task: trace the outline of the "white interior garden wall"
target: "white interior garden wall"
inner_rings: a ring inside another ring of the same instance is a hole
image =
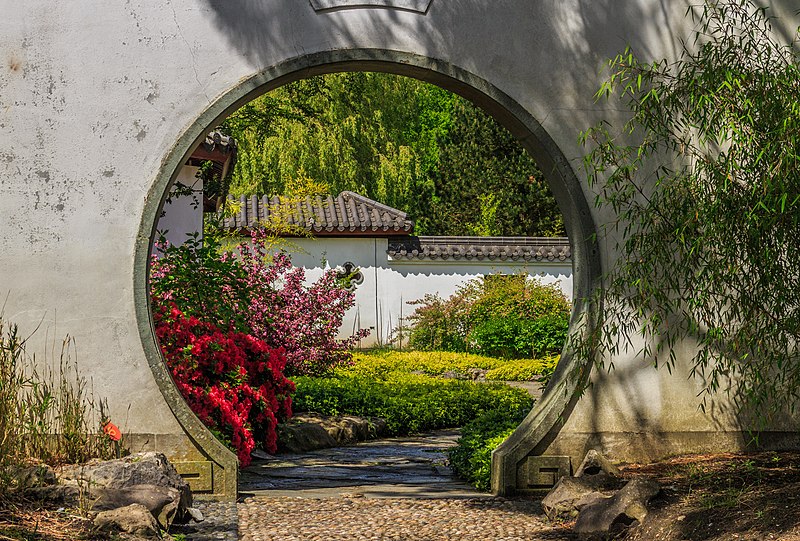
[[[572,299],[572,265],[570,260],[534,263],[481,260],[464,261],[454,260],[393,260],[388,254],[388,239],[377,237],[373,238],[341,238],[289,239],[284,247],[291,254],[293,265],[305,268],[307,280],[316,280],[328,268],[343,267],[348,261],[360,269],[364,281],[355,288],[355,306],[347,312],[340,333],[341,338],[352,335],[359,329],[370,329],[370,335],[359,342],[361,347],[368,347],[388,345],[403,319],[416,309],[409,302],[422,299],[425,295],[434,294],[446,299],[457,291],[460,286],[473,279],[490,274],[526,274],[544,284],[557,284],[568,300]]]
[[[178,246],[183,244],[191,234],[202,235],[203,225],[203,180],[196,177],[199,167],[184,165],[180,170],[175,182],[191,189],[193,194],[185,194],[177,195],[165,202],[163,210],[158,221],[158,233],[162,233],[167,241],[172,245]]]
[[[71,2],[1,0],[5,15],[0,24],[0,124],[6,143],[0,153],[0,289],[5,299],[4,317],[18,323],[25,332],[40,328],[29,344],[33,351],[49,337],[70,333],[78,343],[80,367],[92,377],[96,394],[108,397],[111,415],[129,435],[133,449],[162,448],[194,475],[195,485],[218,497],[234,497],[236,484],[236,457],[220,446],[187,409],[167,374],[155,343],[149,310],[146,265],[155,223],[171,180],[209,128],[253,96],[300,77],[337,70],[382,70],[426,79],[472,99],[512,131],[540,164],[562,210],[573,248],[576,307],[573,321],[580,321],[593,308],[582,300],[600,281],[602,269],[617,257],[610,239],[592,237],[615,218],[610,211],[590,207],[595,195],[577,175],[583,151],[576,142],[578,133],[602,119],[618,120],[625,115],[616,105],[594,101],[604,62],[629,45],[646,58],[675,57],[689,31],[685,0],[504,0],[496,3],[483,0],[186,0],[110,2],[98,0]],[[682,451],[735,449],[746,443],[746,422],[733,416],[721,402],[704,414],[697,409],[698,382],[686,378],[692,343],[680,348],[673,376],[629,355],[614,359],[616,371],[594,375],[595,386],[579,398],[566,371],[583,363],[566,353],[551,386],[523,425],[495,456],[494,490],[503,493],[527,488],[535,465],[528,456],[552,453],[578,457],[590,446],[602,447],[616,460],[647,459]],[[772,433],[784,445],[799,445],[793,424],[784,423]],[[772,0],[788,15],[796,0]]]

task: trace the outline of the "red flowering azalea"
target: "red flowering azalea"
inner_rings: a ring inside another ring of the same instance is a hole
[[[277,447],[277,423],[291,417],[291,395],[295,385],[283,375],[287,360],[282,349],[274,348],[258,338],[233,330],[223,332],[216,325],[186,316],[174,304],[155,311],[156,332],[165,358],[178,388],[186,401],[204,424],[220,433],[236,449],[241,465],[246,467],[251,461],[250,455],[258,442],[267,452],[274,453]]]

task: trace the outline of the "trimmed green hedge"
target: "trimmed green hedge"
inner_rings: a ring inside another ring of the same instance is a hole
[[[482,384],[465,381],[436,379],[422,375],[406,374],[396,374],[385,380],[377,380],[363,375],[340,375],[336,377],[322,378],[299,377],[295,379],[297,389],[293,398],[293,410],[298,411],[311,411],[329,415],[349,414],[385,418],[390,435],[400,435],[442,428],[460,427],[488,412],[494,412],[501,417],[508,416],[517,411],[531,409],[534,402],[526,391],[499,384]]]
[[[491,454],[516,428],[526,416],[530,408],[519,408],[515,410],[494,410],[488,411],[465,425],[462,429],[462,434],[457,446],[451,449],[449,453],[450,464],[455,474],[471,483],[480,490],[488,491],[491,487]]]

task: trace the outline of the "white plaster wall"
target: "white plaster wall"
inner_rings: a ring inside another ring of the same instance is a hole
[[[162,233],[166,239],[171,245],[178,246],[182,245],[190,234],[197,233],[202,235],[203,225],[203,180],[195,176],[200,168],[193,166],[184,165],[179,172],[176,182],[192,189],[193,195],[185,195],[173,196],[171,200],[166,202],[157,226],[157,230]]]
[[[570,262],[524,265],[500,262],[417,261],[391,260],[387,254],[388,242],[387,238],[320,238],[311,239],[287,239],[280,246],[290,253],[294,264],[307,269],[306,277],[309,282],[319,278],[325,269],[341,267],[349,261],[361,269],[364,280],[356,289],[356,305],[347,312],[339,336],[344,338],[353,334],[359,329],[369,329],[371,334],[360,342],[361,348],[388,344],[395,329],[400,325],[401,319],[413,313],[415,308],[407,303],[423,298],[427,294],[437,294],[446,299],[468,281],[486,274],[518,274],[523,272],[545,284],[557,283],[568,299],[572,299],[572,268]]]
[[[145,360],[134,303],[134,255],[148,195],[172,146],[213,102],[253,76],[298,56],[356,48],[387,49],[447,61],[493,84],[538,120],[579,172],[583,149],[576,144],[578,132],[602,119],[617,120],[625,114],[612,105],[592,99],[601,82],[603,62],[629,45],[646,58],[674,57],[689,29],[685,0],[496,0],[435,0],[426,15],[387,9],[348,9],[316,13],[305,0],[155,0],[56,2],[48,0],[0,1],[4,15],[0,23],[0,126],[6,142],[0,150],[0,293],[5,299],[4,315],[28,332],[42,324],[29,346],[35,351],[48,336],[70,333],[77,340],[80,363],[93,378],[96,393],[108,396],[112,419],[126,418],[129,432],[172,434],[180,431]],[[719,421],[699,414],[684,372],[691,347],[681,355],[675,376],[653,371],[639,358],[617,358],[617,374],[642,374],[641,378],[606,378],[579,405],[570,421],[570,430],[628,431],[638,426],[656,432],[702,420],[702,429]],[[645,410],[641,419],[630,407],[629,396],[658,396],[671,407]],[[609,240],[600,239],[606,265],[617,257]],[[613,220],[609,210],[590,209],[597,225]],[[767,1],[791,10],[796,0]],[[797,28],[797,19],[786,22],[786,28]],[[587,200],[594,195],[584,186]]]

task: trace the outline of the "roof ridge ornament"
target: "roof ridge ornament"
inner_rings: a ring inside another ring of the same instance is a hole
[[[375,8],[396,9],[410,11],[423,14],[427,12],[433,0],[309,0],[315,12],[338,9],[359,8]]]

